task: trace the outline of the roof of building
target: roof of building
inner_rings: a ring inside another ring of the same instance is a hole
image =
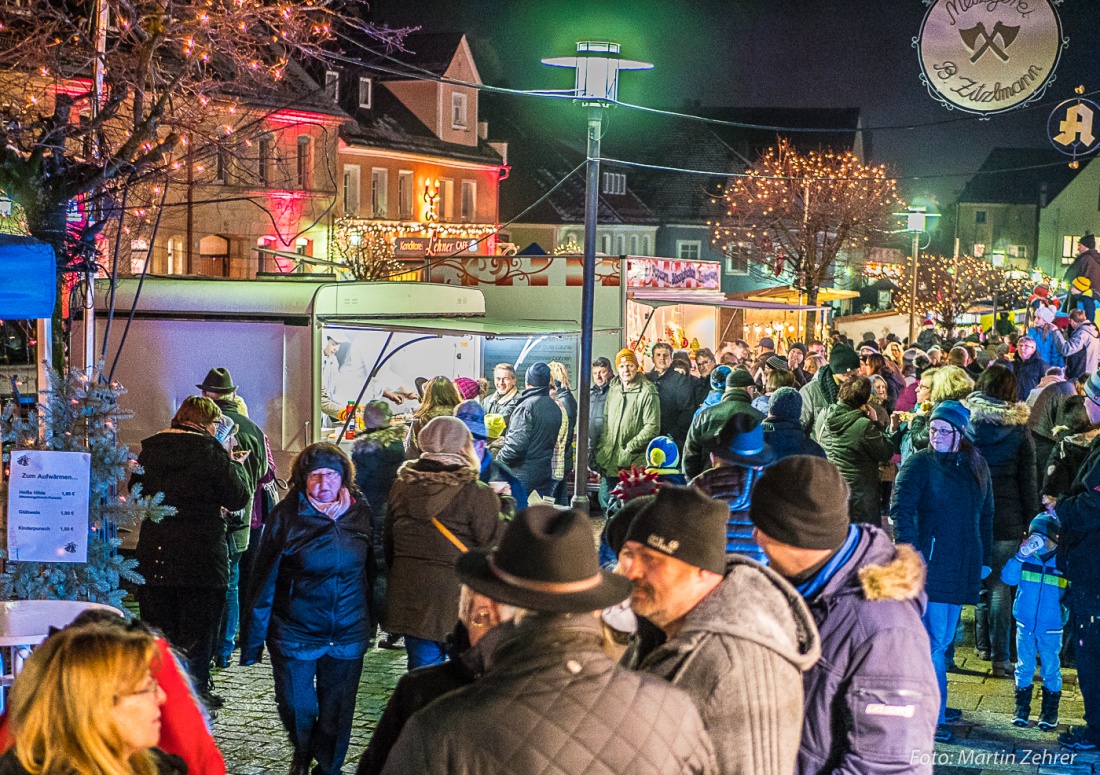
[[[402,45],[407,50],[391,52],[390,56],[415,68],[426,70],[437,75],[443,75],[449,68],[464,36],[462,32],[414,32],[404,37]]]
[[[1054,200],[1084,167],[1077,170],[1069,169],[1067,157],[1052,148],[1014,148],[1000,147],[993,150],[982,165],[979,172],[968,182],[959,198],[959,203],[990,204],[1034,204],[1045,206]]]
[[[868,159],[871,150],[868,134],[860,128],[860,108],[786,108],[707,106],[694,103],[680,108],[680,112],[747,126],[732,126],[724,124],[708,124],[712,131],[724,142],[750,161],[755,161],[764,150],[776,146],[778,136],[783,136],[799,151],[830,149],[838,151],[855,150],[858,143],[862,145],[863,156]],[[809,129],[830,131],[781,131],[784,129]]]

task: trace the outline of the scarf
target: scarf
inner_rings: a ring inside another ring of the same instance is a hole
[[[351,498],[350,493],[347,487],[342,486],[336,499],[328,503],[323,503],[318,501],[307,495],[307,499],[314,509],[334,520],[346,513],[350,507],[351,503]]]

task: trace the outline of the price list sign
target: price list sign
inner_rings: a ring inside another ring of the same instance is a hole
[[[9,558],[14,561],[83,563],[87,561],[87,546],[89,519],[89,488],[91,455],[87,453],[51,451],[15,450],[12,454],[8,507],[8,536]]]

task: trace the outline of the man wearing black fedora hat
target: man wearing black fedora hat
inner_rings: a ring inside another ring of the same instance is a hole
[[[618,571],[632,582],[631,607],[644,620],[622,662],[636,670],[658,676],[685,690],[693,699],[714,744],[720,772],[760,775],[789,775],[793,772],[802,728],[803,674],[819,660],[820,643],[809,609],[793,587],[771,569],[739,554],[726,555],[727,506],[692,487],[666,486],[634,513],[623,535],[621,527],[609,528],[609,543],[621,534]]]
[[[515,622],[505,624],[490,668],[480,680],[444,696],[410,717],[387,760],[383,775],[490,774],[552,772],[568,775],[717,773],[713,745],[689,696],[664,681],[622,669],[602,652],[598,612],[630,595],[630,582],[599,569],[591,528],[584,514],[536,505],[520,512],[504,533],[497,549],[469,551],[460,557],[455,570],[465,585],[491,600],[520,608]]]

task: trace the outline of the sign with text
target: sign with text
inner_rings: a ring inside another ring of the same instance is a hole
[[[474,255],[478,253],[479,240],[467,238],[409,237],[396,237],[394,243],[394,256],[400,258],[433,256]]]
[[[632,288],[683,288],[720,290],[720,265],[715,262],[681,260],[629,258],[627,269],[627,285]]]
[[[948,108],[983,114],[999,113],[1039,99],[1051,81],[1067,40],[1063,39],[1061,22],[1052,0],[932,0],[914,44],[918,48],[923,80],[931,94]]]
[[[14,450],[11,455],[8,509],[8,536],[9,556],[12,561],[87,563],[87,544],[89,528],[89,493],[91,456],[87,453],[54,451]]]

